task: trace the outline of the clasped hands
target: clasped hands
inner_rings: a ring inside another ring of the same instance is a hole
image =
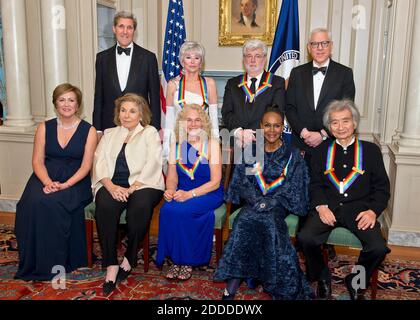
[[[310,131],[305,128],[301,131],[301,132],[300,136],[308,146],[312,147],[316,147],[321,144],[323,140],[321,135],[320,132],[316,131]]]
[[[70,184],[67,182],[61,183],[57,181],[51,181],[50,183],[46,184],[43,188],[43,192],[46,194],[54,193],[55,192],[66,189],[70,187]]]
[[[255,130],[247,129],[238,129],[238,130],[235,135],[235,141],[238,146],[242,148],[247,146],[250,144],[254,141],[256,141],[256,139],[255,135],[256,131]]]
[[[375,226],[376,220],[376,215],[373,210],[368,209],[370,210],[363,211],[358,214],[355,220],[359,222],[357,226],[359,230],[365,230],[369,228],[371,229]],[[327,225],[334,226],[336,222],[336,219],[333,213],[327,206],[323,205],[321,206],[320,206],[318,210],[319,216],[322,222]]]
[[[164,197],[167,202],[172,202],[170,201],[174,200],[178,202],[183,202],[189,200],[191,197],[192,199],[192,192],[190,191],[178,190],[176,191],[172,189],[167,189],[164,193]]]
[[[114,199],[121,202],[127,202],[129,197],[134,191],[138,190],[138,186],[133,184],[128,188],[123,187],[116,185],[113,186],[109,191],[111,195],[113,198]]]

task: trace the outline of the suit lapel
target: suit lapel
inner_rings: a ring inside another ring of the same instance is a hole
[[[325,78],[322,85],[317,105],[317,110],[320,105],[324,105],[322,103],[328,92],[328,88],[330,88],[334,86],[336,75],[335,62],[331,60],[330,61]]]
[[[133,55],[131,61],[130,67],[126,88],[131,88],[131,84],[133,84],[133,85],[138,82],[136,77],[141,76],[136,73],[137,70],[139,70],[139,66],[142,60],[142,54],[140,51],[140,47],[135,44],[133,46]]]
[[[115,54],[116,49],[116,45],[114,45],[109,52],[108,56],[108,60],[110,73],[111,83],[114,85],[112,86],[120,91],[121,91],[120,85],[119,83],[117,67],[116,60],[116,52]]]
[[[249,119],[249,110],[250,106],[248,102],[246,100],[246,96],[244,92],[243,91],[242,87],[239,87],[239,84],[241,84],[241,81],[243,76],[242,74],[239,78],[238,76],[238,80],[235,84],[234,90],[240,101],[242,101],[244,102],[238,105],[242,106],[242,110],[241,115],[246,119],[247,123]],[[246,78],[245,81],[246,83]]]
[[[313,79],[312,70],[312,62],[308,63],[307,64],[307,65],[303,72],[303,81],[305,85],[306,89],[305,92],[308,102],[309,107],[310,105],[311,110],[315,110],[314,101]]]

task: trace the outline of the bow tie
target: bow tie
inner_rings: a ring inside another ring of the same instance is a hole
[[[117,46],[117,52],[120,56],[123,52],[128,56],[130,56],[131,50],[131,48],[130,47],[124,48],[123,48],[119,46]]]
[[[319,72],[322,72],[323,75],[325,75],[327,70],[327,67],[323,66],[325,67],[316,68],[318,67],[313,67],[312,70],[312,74],[315,75]]]

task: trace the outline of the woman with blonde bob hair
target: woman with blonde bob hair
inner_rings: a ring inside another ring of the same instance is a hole
[[[208,265],[211,255],[214,225],[215,219],[213,211],[223,203],[223,188],[220,182],[222,174],[221,153],[218,140],[210,138],[211,127],[208,115],[203,110],[200,105],[186,105],[178,116],[176,124],[176,143],[174,140],[170,150],[166,190],[164,194],[165,203],[160,210],[157,260],[157,264],[162,265],[166,257],[172,259],[172,265],[166,273],[166,278],[173,280],[188,280],[192,274],[193,266]]]
[[[103,290],[104,295],[110,294],[116,287],[117,283],[127,278],[131,271],[137,264],[137,249],[145,235],[155,207],[161,199],[164,188],[162,170],[160,137],[156,129],[150,125],[151,115],[147,102],[143,97],[129,92],[115,101],[115,116],[114,120],[117,127],[106,129],[95,152],[93,177],[92,186],[94,190],[96,206],[95,212],[99,238],[102,252],[102,266],[107,269]],[[125,209],[126,212],[128,245],[123,260],[119,266],[117,254],[117,231],[120,215]]]

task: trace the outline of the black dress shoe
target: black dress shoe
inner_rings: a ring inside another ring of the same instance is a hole
[[[331,288],[331,281],[329,280],[319,280],[317,286],[317,295],[318,299],[329,299],[331,296],[332,291]]]
[[[235,294],[231,294],[226,290],[228,289],[225,289],[222,296],[222,300],[234,300]]]
[[[116,281],[118,283],[124,280],[128,277],[131,272],[132,269],[131,269],[128,271],[125,270],[121,267],[119,267],[119,270],[117,274]]]
[[[344,279],[345,284],[349,294],[351,300],[365,300],[364,294],[366,290],[362,289],[357,289],[353,288],[352,281],[355,275],[353,274],[348,274]]]
[[[116,287],[116,282],[110,281],[105,281],[103,285],[103,294],[104,296],[108,296]]]

